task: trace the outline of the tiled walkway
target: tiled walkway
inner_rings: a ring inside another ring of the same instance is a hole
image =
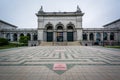
[[[37,47],[28,47],[15,49],[3,50],[0,51],[0,80],[120,80],[120,50],[112,49],[108,49],[100,47],[92,47],[86,46],[88,47],[82,46],[39,46]],[[56,65],[57,64],[56,68],[54,65]]]

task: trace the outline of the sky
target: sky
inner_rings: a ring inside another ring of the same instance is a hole
[[[20,28],[37,28],[38,23],[37,22],[37,18],[35,14],[39,11],[40,7],[43,6],[43,10],[46,12],[75,12],[77,10],[77,6],[78,4],[81,9],[83,13],[85,13],[83,17],[83,28],[102,28],[102,26],[106,24],[111,22],[120,18],[120,0],[0,0],[0,20],[2,20],[17,26]]]

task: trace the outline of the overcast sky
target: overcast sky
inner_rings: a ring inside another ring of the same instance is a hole
[[[12,24],[16,25],[20,28],[37,28],[37,18],[35,14],[36,13],[37,13],[41,6],[42,5],[45,12],[59,12],[59,11],[63,12],[67,12],[76,11],[77,6],[78,4],[82,11],[82,12],[86,14],[83,17],[83,28],[100,28],[104,25],[115,20],[119,19],[120,17],[120,0],[0,0],[0,19]]]

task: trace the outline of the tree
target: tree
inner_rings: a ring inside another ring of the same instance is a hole
[[[22,43],[28,43],[29,37],[27,36],[20,36],[19,42]]]

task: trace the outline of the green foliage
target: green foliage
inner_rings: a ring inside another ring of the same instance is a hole
[[[120,46],[106,46],[104,47],[111,48],[115,48],[120,49]]]
[[[0,38],[0,46],[7,45],[9,44],[8,40],[4,38]]]
[[[10,43],[7,45],[0,46],[0,49],[6,49],[11,48],[20,47],[27,46],[27,43]]]
[[[27,44],[29,39],[29,37],[27,36],[21,36],[19,40],[20,44],[21,43]]]

